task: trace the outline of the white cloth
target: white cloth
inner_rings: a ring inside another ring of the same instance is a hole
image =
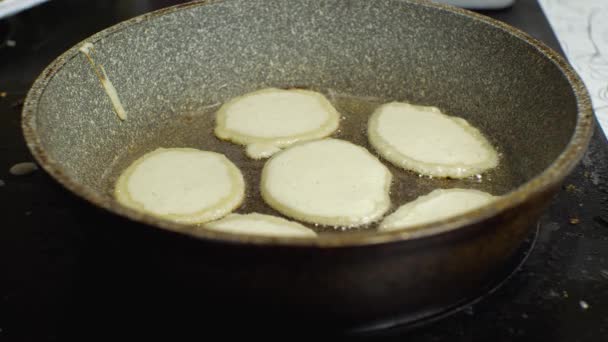
[[[594,105],[595,113],[605,134],[608,134],[608,0],[538,0],[546,15],[556,35],[565,54],[569,61],[582,78],[590,93]]]
[[[0,0],[0,19],[6,17],[7,17],[29,8],[43,2],[48,0]]]

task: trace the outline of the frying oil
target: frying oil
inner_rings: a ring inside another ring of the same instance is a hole
[[[496,195],[503,195],[522,181],[509,167],[509,155],[500,154],[499,166],[481,175],[477,175],[463,179],[449,179],[425,176],[393,166],[391,163],[379,156],[370,144],[367,137],[367,122],[369,117],[378,106],[392,100],[366,97],[350,96],[327,91],[327,97],[341,114],[340,128],[331,137],[346,140],[364,147],[379,158],[389,169],[394,176],[390,194],[392,206],[387,214],[406,203],[439,188],[467,188],[480,190]],[[254,212],[286,217],[265,204],[259,190],[262,169],[266,160],[254,160],[246,156],[245,147],[218,139],[214,134],[215,114],[220,105],[208,106],[197,112],[186,113],[160,127],[145,138],[129,147],[123,154],[118,156],[104,182],[107,186],[108,194],[112,193],[114,183],[119,175],[125,168],[142,155],[160,147],[188,147],[217,152],[226,155],[243,173],[246,183],[246,196],[242,204],[235,212],[244,214]],[[363,229],[376,229],[377,222],[359,228],[329,227],[303,223],[320,234],[357,232]],[[486,136],[498,151],[502,149],[493,142],[491,136]],[[402,134],[407,134],[406,128]]]

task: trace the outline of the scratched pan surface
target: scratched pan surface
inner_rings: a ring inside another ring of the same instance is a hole
[[[95,205],[155,230],[178,232],[185,249],[192,247],[193,257],[179,259],[199,297],[208,299],[207,304],[262,306],[300,323],[304,319],[348,328],[371,323],[399,314],[405,322],[431,315],[470,296],[494,280],[498,271],[522,242],[563,179],[578,162],[587,145],[593,127],[589,99],[579,79],[561,57],[523,33],[492,20],[468,12],[417,1],[363,1],[231,0],[195,2],[135,18],[89,37],[94,61],[103,65],[129,116],[125,121],[119,120],[93,69],[77,45],[58,58],[43,73],[30,90],[23,112],[24,135],[34,156],[47,172],[68,189]],[[193,227],[184,227],[121,207],[111,197],[112,184],[121,170],[140,155],[158,147],[192,147],[223,152],[240,167],[247,179],[247,199],[237,211],[275,213],[262,202],[257,189],[262,162],[246,159],[243,147],[219,141],[212,135],[214,112],[220,104],[235,96],[267,86],[282,87],[304,87],[325,93],[344,116],[336,136],[370,148],[365,135],[367,118],[379,103],[396,100],[437,106],[448,113],[463,117],[481,129],[501,154],[500,166],[478,179],[452,180],[430,179],[391,167],[395,180],[390,194],[395,207],[435,188],[468,187],[505,195],[498,201],[477,211],[406,232],[378,233],[373,225],[349,232],[327,228],[316,228],[321,234],[319,240],[305,241],[226,235]],[[178,249],[165,249],[168,261]]]

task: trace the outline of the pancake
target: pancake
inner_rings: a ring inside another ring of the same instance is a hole
[[[245,182],[239,169],[223,155],[218,153],[188,148],[160,148],[142,156],[130,165],[119,177],[114,192],[117,201],[125,206],[180,223],[193,224],[206,222],[220,218],[231,212],[240,205],[244,197],[245,189]]]
[[[476,190],[454,188],[456,189],[437,189],[426,195],[418,197],[416,200],[405,204],[400,207],[393,213],[387,216],[381,223],[379,227],[379,231],[390,231],[440,220],[459,215],[478,208],[491,202],[496,197],[488,193]]]
[[[224,104],[217,112],[215,134],[218,138],[247,146],[246,151],[247,155],[254,159],[267,158],[284,148],[297,142],[322,138],[328,136],[338,128],[340,115],[328,100],[320,93],[308,90],[296,89],[287,90],[272,88],[266,88],[237,97]]]
[[[335,139],[325,139],[300,143],[280,152],[267,161],[262,171],[261,194],[266,203],[286,216],[309,223],[343,227],[356,227],[379,220],[390,207],[389,193],[392,177],[388,168],[364,148],[343,140]]]
[[[368,135],[370,143],[381,156],[397,166],[424,175],[438,177],[463,178],[479,174],[498,165],[498,154],[480,131],[461,118],[446,115],[435,107],[426,107],[397,102],[392,102],[381,106],[374,112],[369,121],[368,128]]]
[[[276,237],[314,238],[318,235],[312,230],[298,223],[280,217],[256,213],[248,214],[230,214],[220,220],[207,223],[203,226],[210,230],[220,231],[237,234]]]

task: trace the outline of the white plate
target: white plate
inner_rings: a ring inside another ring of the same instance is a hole
[[[30,8],[34,6],[47,1],[48,0],[0,0],[0,18],[8,17],[26,9]]]

